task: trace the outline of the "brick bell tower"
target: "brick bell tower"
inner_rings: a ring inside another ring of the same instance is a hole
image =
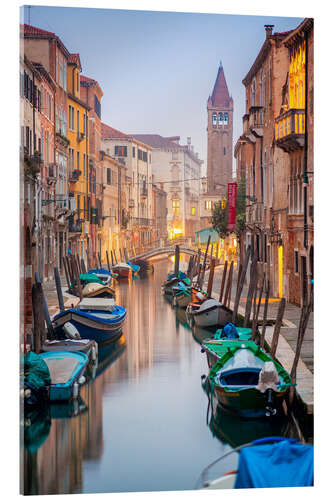
[[[233,100],[229,93],[221,61],[220,63],[212,95],[208,99],[207,105],[208,119],[208,124],[207,129],[208,135],[207,158],[207,172],[208,192],[218,194],[227,195],[227,183],[232,181],[233,136]]]

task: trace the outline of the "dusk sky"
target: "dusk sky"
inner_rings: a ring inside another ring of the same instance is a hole
[[[234,100],[234,145],[241,133],[245,102],[242,80],[252,65],[265,39],[264,24],[274,24],[274,31],[283,32],[295,28],[303,18],[226,15],[220,14],[178,13],[60,7],[34,6],[24,9],[24,22],[57,34],[70,52],[79,52],[83,69],[81,73],[98,81],[104,93],[102,101],[102,121],[126,133],[152,133],[168,136],[180,135],[182,143],[186,143],[187,137],[191,137],[195,150],[204,161],[203,174],[206,169],[207,143],[207,100],[213,88],[220,60],[223,66],[229,90]]]

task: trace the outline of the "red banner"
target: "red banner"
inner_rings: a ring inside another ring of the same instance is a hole
[[[236,216],[236,209],[237,187],[237,183],[228,183],[228,222],[227,229],[231,231],[235,230]]]

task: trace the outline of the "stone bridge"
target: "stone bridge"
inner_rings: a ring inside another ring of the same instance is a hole
[[[165,243],[162,241],[160,242],[160,246],[156,246],[151,248],[146,248],[142,251],[138,250],[136,253],[135,257],[131,257],[134,259],[149,259],[155,257],[164,255],[169,256],[175,254],[175,247],[178,243],[180,253],[191,255],[197,255],[198,249],[197,247],[191,244],[191,240],[184,240]],[[211,258],[207,255],[207,260]]]

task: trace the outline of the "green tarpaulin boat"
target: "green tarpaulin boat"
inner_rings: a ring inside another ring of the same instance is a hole
[[[236,340],[230,340],[210,345],[210,350],[214,349],[219,358],[210,371],[208,378],[212,398],[214,392],[219,402],[224,408],[248,418],[274,415],[281,405],[284,397],[292,383],[289,375],[280,364],[275,361],[256,344],[252,341]]]

